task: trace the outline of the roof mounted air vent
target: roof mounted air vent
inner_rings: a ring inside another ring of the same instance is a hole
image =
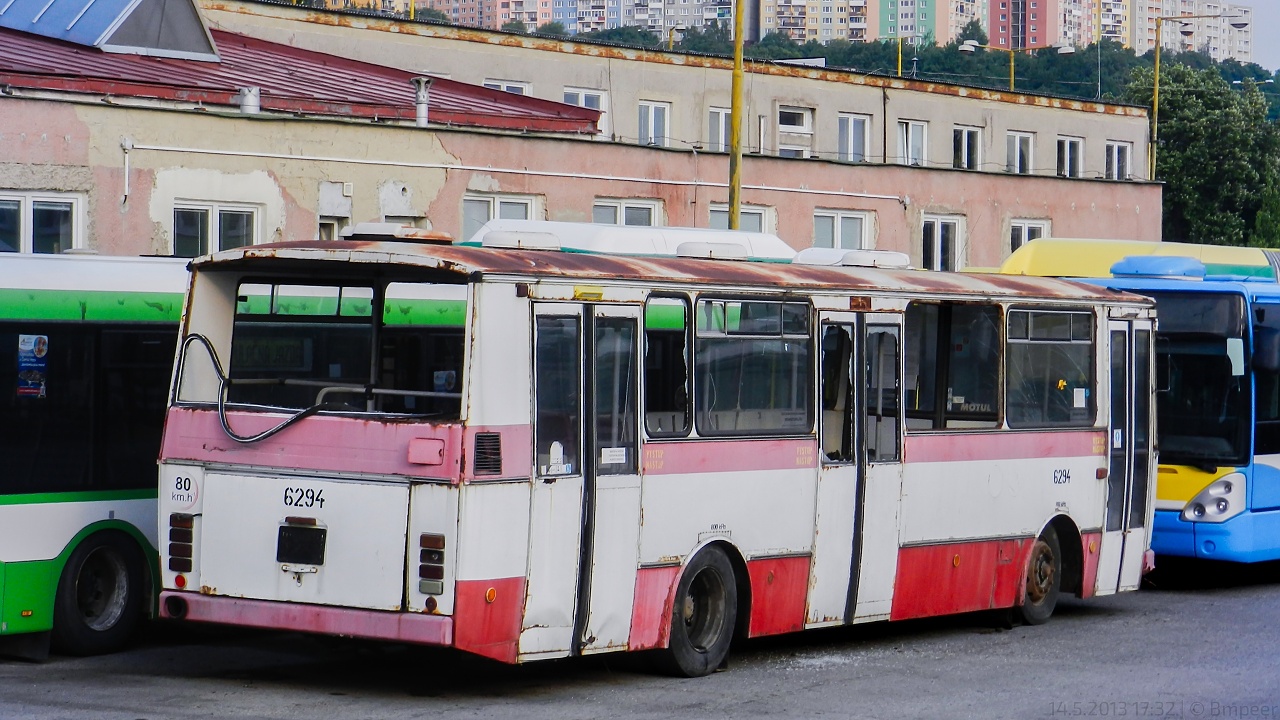
[[[358,223],[341,230],[340,237],[344,240],[384,241],[396,241],[418,243],[452,244],[453,240],[449,234],[441,232],[424,230],[416,227],[392,223]]]
[[[697,241],[686,241],[678,244],[675,251],[676,257],[747,261],[749,258],[746,248],[741,245],[733,243],[724,243]]]
[[[557,236],[549,232],[514,230],[494,230],[484,234],[481,243],[482,247],[528,250],[543,250],[560,251],[562,247],[560,240]]]
[[[1113,276],[1120,277],[1183,280],[1203,280],[1206,275],[1206,268],[1203,262],[1194,258],[1174,256],[1129,256],[1114,264],[1110,269]]]
[[[907,269],[911,267],[909,256],[901,252],[877,250],[850,250],[835,248],[815,248],[802,249],[793,260],[793,264],[824,266],[864,267],[894,269]]]

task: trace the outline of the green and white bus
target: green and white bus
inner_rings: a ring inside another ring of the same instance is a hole
[[[187,271],[184,259],[2,254],[0,264],[0,653],[40,659],[52,649],[69,654],[96,654],[118,649],[153,607],[156,587],[156,462]]]

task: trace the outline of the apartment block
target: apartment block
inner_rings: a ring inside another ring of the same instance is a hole
[[[1217,0],[1133,0],[1136,11],[1131,45],[1137,52],[1142,53],[1154,48],[1156,43],[1156,18],[1164,17],[1160,41],[1165,50],[1193,50],[1204,52],[1217,61],[1233,58],[1241,62],[1251,62],[1253,57],[1253,18],[1252,5],[1224,2]],[[1179,16],[1205,16],[1182,21],[1170,19]]]

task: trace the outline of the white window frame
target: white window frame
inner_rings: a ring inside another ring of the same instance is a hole
[[[837,117],[838,139],[838,159],[847,162],[866,162],[869,154],[869,135],[872,118],[868,115],[851,113],[838,113]],[[860,121],[861,132],[856,131]]]
[[[1006,172],[1013,174],[1031,174],[1034,166],[1034,133],[1018,131],[1009,131],[1007,135],[1006,147],[1007,151]],[[1025,143],[1026,156],[1024,164],[1021,160],[1021,147]]]
[[[486,221],[500,218],[511,219],[541,219],[541,206],[539,196],[492,193],[465,193],[461,203],[462,216],[461,226],[463,235],[461,242],[467,242],[483,224],[469,226],[467,207],[479,208],[482,203],[487,206]],[[525,218],[516,218],[503,213],[519,206],[525,210]]]
[[[86,229],[85,215],[87,203],[84,194],[40,191],[24,191],[0,189],[0,201],[16,202],[18,206],[18,247],[13,249],[20,253],[35,253],[34,242],[34,211],[36,203],[48,203],[69,204],[71,215],[71,248],[64,248],[63,253],[68,249],[80,249],[86,247],[85,237]]]
[[[826,209],[818,208],[813,211],[813,234],[811,240],[814,247],[836,247],[836,241],[840,242],[839,249],[850,250],[871,249],[870,235],[871,213],[863,211],[855,211],[839,209]],[[846,222],[857,221],[860,225],[860,231],[855,240],[857,246],[845,246],[843,230]],[[832,235],[830,244],[819,244],[818,229],[819,219],[831,222]]]
[[[641,100],[637,104],[638,133],[637,138],[638,144],[662,147],[668,147],[670,140],[671,103],[657,101]],[[661,114],[661,133],[658,133],[658,125],[657,118]]]
[[[1015,218],[1011,220],[1008,252],[1011,253],[1032,240],[1050,236],[1051,228],[1051,221],[1046,219],[1033,219]]]
[[[651,223],[647,225],[629,225],[638,226],[659,227],[664,226],[663,206],[662,201],[657,199],[596,197],[593,202],[592,215],[592,222],[596,224],[607,224],[625,226],[627,210],[636,209],[647,209],[650,213]],[[611,209],[614,214],[613,222],[605,222],[597,219],[597,211],[606,208]]]
[[[910,120],[898,120],[897,125],[897,134],[898,164],[920,167],[927,165],[928,151],[928,125],[926,121]],[[918,145],[918,154],[914,151]]]
[[[953,128],[953,168],[967,170],[981,170],[982,128],[974,126],[956,125]],[[956,142],[961,139],[956,137],[958,132],[964,138],[957,149]],[[969,136],[976,136],[976,141],[970,144]]]
[[[1081,178],[1083,170],[1084,138],[1075,136],[1057,136],[1057,168],[1056,172],[1059,177],[1072,178]]]
[[[504,80],[500,79],[487,78],[482,82],[485,88],[526,96],[531,96],[532,92],[532,87],[530,82]]]
[[[732,118],[731,108],[709,107],[708,116],[708,135],[707,150],[711,152],[730,152],[730,137]]]
[[[802,159],[810,157],[811,150],[808,146],[784,143],[780,143],[777,150],[778,157],[791,158],[795,159],[797,158]]]
[[[813,119],[814,113],[813,109],[799,106],[779,105],[776,112],[777,124],[777,131],[780,133],[802,135],[812,135],[813,129]],[[798,125],[793,123],[783,123],[783,113],[800,116],[802,122]]]
[[[1132,180],[1134,142],[1108,140],[1106,145],[1105,177],[1109,180]],[[1122,149],[1124,153],[1124,160],[1122,168],[1119,155]]]
[[[921,267],[926,270],[943,271],[954,271],[963,268],[966,262],[967,245],[964,238],[964,217],[956,215],[945,215],[927,214],[923,216],[920,235],[922,244],[921,253]],[[942,267],[942,229],[943,225],[954,225],[953,232],[952,267],[946,268]],[[932,243],[931,252],[925,252],[924,243]],[[933,231],[930,237],[925,237],[931,226]]]
[[[562,96],[566,104],[597,110],[601,112],[598,127],[601,138],[609,138],[611,131],[608,109],[608,92],[603,90],[566,86],[565,85]],[[594,108],[589,102],[592,96],[597,104]]]
[[[740,205],[740,229],[744,230],[767,233],[775,233],[774,209],[768,206],[750,205]],[[729,207],[727,203],[711,203],[709,211],[709,227],[713,229],[728,229],[728,221]],[[745,226],[745,219],[749,216],[758,218],[759,231]]]
[[[221,213],[227,212],[250,213],[252,218],[248,247],[261,243],[262,207],[255,204],[230,202],[216,202],[182,199],[174,201],[172,218],[175,224],[170,235],[170,253],[177,256],[177,241],[176,212],[181,211],[206,212],[206,234],[209,246],[201,249],[197,256],[211,253],[226,249],[222,246],[221,227]]]

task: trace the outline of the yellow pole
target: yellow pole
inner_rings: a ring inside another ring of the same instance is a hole
[[[1153,102],[1151,134],[1149,149],[1149,180],[1155,180],[1156,170],[1158,132],[1159,100],[1161,49],[1161,37],[1163,17],[1156,17],[1154,73]]]
[[[1015,88],[1015,57],[1016,53],[1013,49],[1009,49],[1009,77],[1010,83],[1009,88],[1012,92]]]
[[[903,38],[900,36],[897,37],[897,77],[902,78],[902,44]]]
[[[743,86],[744,64],[743,57],[744,35],[744,0],[735,0],[734,13],[734,64],[732,80],[729,174],[729,229],[738,230],[740,225],[741,187],[742,142],[741,132],[743,116]]]

